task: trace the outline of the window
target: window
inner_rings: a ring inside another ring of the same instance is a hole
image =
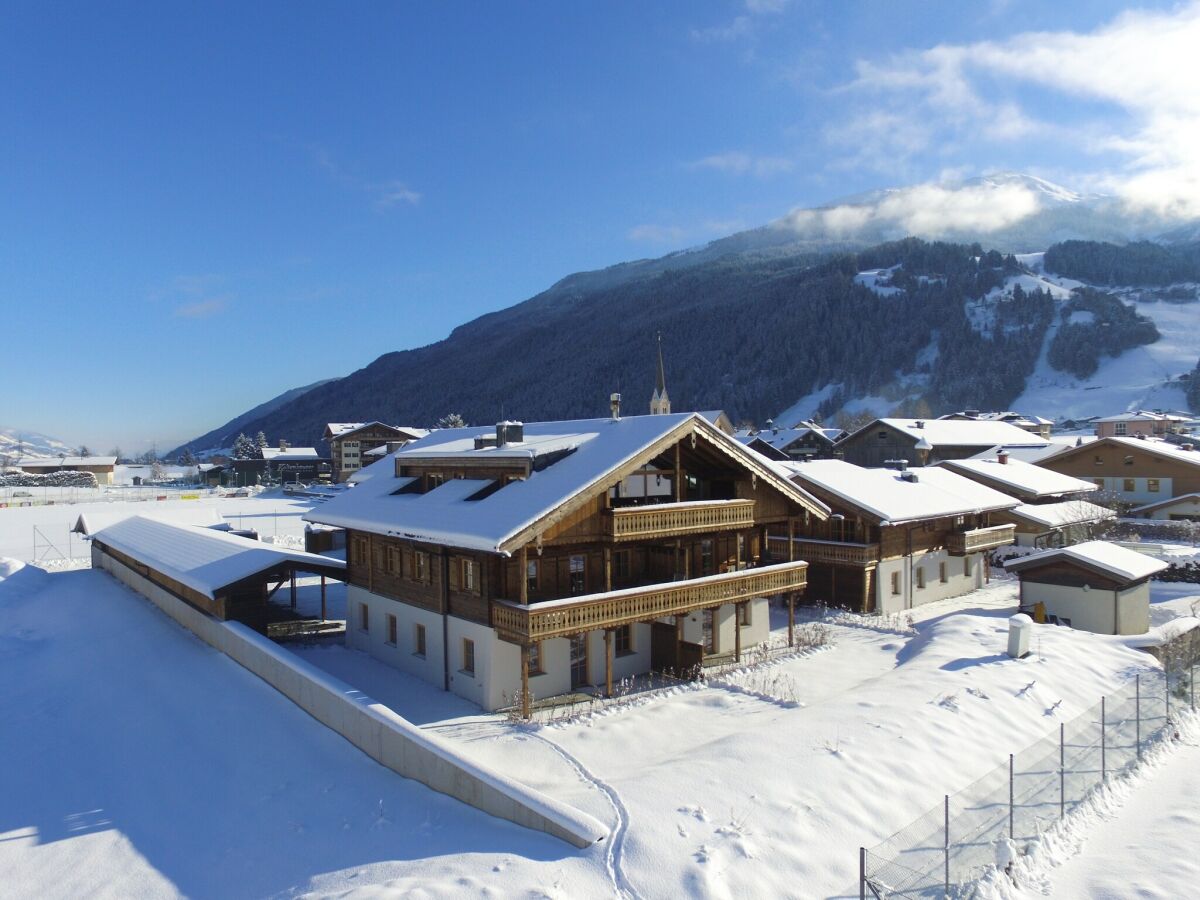
[[[535,675],[545,674],[542,666],[541,647],[541,643],[535,643],[530,645],[529,650],[529,675]]]
[[[737,613],[737,623],[739,627],[751,626],[751,605],[748,601],[736,605]]]
[[[971,562],[969,556],[965,556],[963,559],[963,575],[966,577],[970,577],[972,573],[971,572]]]
[[[361,565],[366,563],[368,558],[368,540],[364,537],[355,537],[353,544],[353,548],[352,561],[354,564]]]
[[[424,625],[420,624],[414,624],[414,654],[420,657],[426,657],[426,630]]]
[[[474,592],[476,589],[476,564],[474,560],[468,559],[460,559],[460,585],[462,590]]]
[[[1094,465],[1103,465],[1104,460],[1102,455],[1098,454],[1094,456]]]
[[[631,575],[631,555],[629,550],[618,550],[613,557],[613,574],[615,579],[628,579]]]
[[[1160,481],[1156,478],[1147,478],[1147,491],[1152,492],[1160,492]]]
[[[532,560],[527,562],[526,581],[526,588],[528,593],[532,593],[536,592],[538,588],[539,564],[537,560]]]
[[[891,575],[891,591],[892,595],[899,595],[901,592],[901,577],[899,572],[893,572]]]
[[[621,656],[630,654],[634,652],[632,644],[632,625],[625,625],[615,629],[614,642],[615,655]]]
[[[1123,492],[1134,492],[1136,488],[1135,487],[1135,479],[1127,478],[1123,480]]]
[[[886,440],[888,435],[887,430],[880,430],[877,434],[878,440]]]
[[[925,577],[923,567],[918,567],[915,569],[916,585],[918,589],[925,589]]]
[[[395,615],[387,614],[387,644],[395,646],[397,642],[397,620]]]
[[[430,578],[429,553],[422,551],[416,551],[414,555],[414,574],[415,580],[422,582],[429,582]]]
[[[431,491],[437,487],[443,484],[445,479],[443,474],[439,473],[430,473],[426,476],[427,480],[427,491]]]
[[[703,540],[701,543],[701,574],[706,575],[713,574],[713,544],[712,540]]]
[[[714,625],[714,612],[711,608],[702,610],[702,640],[704,653],[716,653],[716,635]]]
[[[1127,434],[1127,423],[1122,422],[1114,423],[1114,434],[1118,436],[1123,436]]]
[[[367,604],[364,603],[359,605],[360,615],[360,622],[359,626],[361,631],[368,632],[369,630],[369,608]]]
[[[397,576],[401,574],[401,554],[399,548],[389,544],[386,548],[386,569],[389,574]]]
[[[586,575],[585,571],[586,557],[582,555],[572,555],[569,559],[569,590],[571,594],[579,594],[584,592],[586,587]]]
[[[948,578],[947,563],[943,561],[939,563],[939,578],[941,583],[948,583]]]
[[[1134,466],[1134,458],[1131,454],[1124,457],[1123,464],[1126,466]]]
[[[464,638],[462,644],[462,672],[473,675],[475,672],[475,646],[473,640]]]

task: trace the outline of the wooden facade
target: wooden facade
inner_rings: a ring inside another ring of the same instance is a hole
[[[1158,451],[1159,442],[1141,441],[1136,439],[1104,438],[1063,452],[1038,463],[1044,468],[1094,482],[1104,491],[1117,498],[1140,504],[1200,492],[1200,450],[1184,451],[1181,445],[1168,444]]]

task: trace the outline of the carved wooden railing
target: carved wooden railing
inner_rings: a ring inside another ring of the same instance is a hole
[[[958,555],[964,555],[1011,544],[1015,538],[1015,526],[1010,524],[971,530],[948,535],[946,546],[950,553]]]
[[[850,543],[796,538],[794,542],[794,557],[806,561],[861,566],[869,566],[878,563],[880,556],[880,548],[878,544]],[[787,557],[787,538],[772,536],[770,540],[772,553],[776,557]]]
[[[525,643],[688,613],[695,610],[762,597],[804,590],[807,563],[798,561],[680,581],[550,601],[526,606],[507,600],[493,601],[492,623],[503,640]]]
[[[749,527],[754,525],[754,501],[749,499],[724,500],[656,504],[611,509],[605,519],[607,536],[615,541],[634,540]]]

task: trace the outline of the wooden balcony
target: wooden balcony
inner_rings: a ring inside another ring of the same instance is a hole
[[[1015,536],[1015,526],[1010,524],[971,530],[948,535],[946,547],[951,554],[960,556],[1004,546],[1013,543]]]
[[[749,499],[723,500],[668,503],[614,508],[605,515],[606,536],[613,541],[622,541],[667,538],[690,534],[752,527],[754,523],[754,501]]]
[[[492,606],[492,623],[501,638],[516,643],[527,643],[688,613],[695,610],[801,590],[806,586],[806,562],[798,561],[674,582],[651,585],[606,593],[564,598],[526,606],[507,600],[496,600]]]
[[[823,563],[867,567],[877,564],[880,558],[880,548],[878,544],[851,543],[797,538],[794,542],[794,558],[813,563]],[[771,537],[771,550],[776,557],[787,555],[787,537]]]

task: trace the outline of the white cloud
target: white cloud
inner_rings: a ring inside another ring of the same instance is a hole
[[[756,20],[764,16],[776,15],[783,12],[791,0],[744,0],[743,7],[744,11],[725,24],[701,28],[692,28],[691,33],[692,39],[703,43],[720,42],[730,42],[751,36],[755,33]]]
[[[793,161],[784,157],[756,156],[740,151],[731,151],[705,157],[690,164],[689,168],[715,170],[739,175],[752,174],[758,177],[765,177],[789,171],[794,167]]]
[[[1098,178],[1135,210],[1177,217],[1200,216],[1200,34],[1200,2],[1194,1],[1165,12],[1131,11],[1090,32],[1025,32],[1006,40],[939,46],[878,62],[860,61],[851,92],[875,101],[849,121],[829,130],[830,137],[864,134],[873,138],[859,160],[883,164],[937,151],[947,143],[982,138],[992,142],[1037,139],[1072,141],[1081,152],[1116,154],[1123,161]],[[1031,89],[1100,105],[1087,122],[1066,127],[1036,120],[1028,112]],[[891,116],[902,122],[895,137],[872,127],[873,118],[878,123],[877,99],[882,95],[890,97]],[[1010,96],[995,97],[998,88]]]
[[[336,182],[353,190],[362,192],[372,197],[375,207],[380,210],[386,210],[399,205],[417,206],[423,196],[411,188],[403,181],[394,179],[381,182],[368,181],[345,170],[332,156],[329,152],[320,147],[312,147],[311,151],[316,165],[323,170]]]
[[[224,311],[228,305],[228,297],[214,297],[181,305],[174,310],[175,317],[190,318],[206,318]]]
[[[407,187],[403,182],[393,181],[371,186],[376,194],[376,206],[385,209],[400,204],[417,205],[421,199],[421,194]]]
[[[648,223],[636,225],[627,234],[628,239],[639,242],[659,244],[671,244],[681,242],[687,235],[687,231],[681,226],[653,224]]]

